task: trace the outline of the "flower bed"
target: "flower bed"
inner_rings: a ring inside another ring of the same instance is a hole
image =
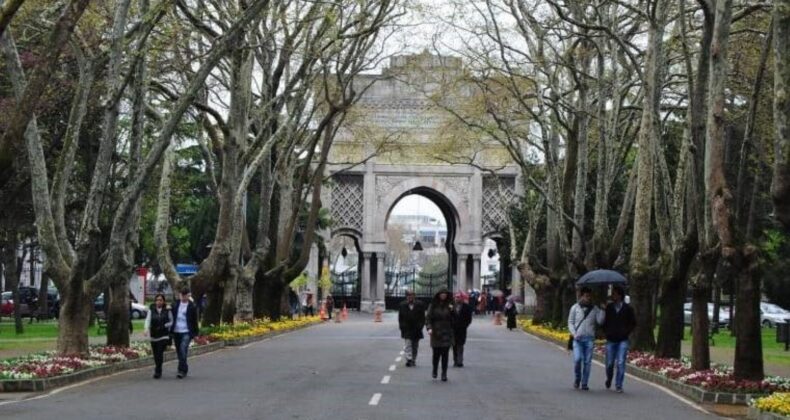
[[[129,348],[101,346],[91,346],[87,356],[59,356],[53,351],[34,354],[23,357],[4,360],[0,361],[0,392],[20,392],[41,391],[66,385],[84,380],[125,370],[153,365],[149,341],[134,342]],[[296,320],[274,321],[263,319],[247,323],[206,328],[203,335],[194,338],[190,344],[194,349],[190,353],[194,355],[215,351],[227,345],[236,345],[320,322],[318,316]],[[165,353],[165,361],[173,360],[176,355],[171,351]]]
[[[532,319],[519,319],[518,324],[524,331],[529,332],[542,337],[548,338],[553,341],[564,342],[568,339],[569,333],[566,331],[553,328],[547,325],[533,324]]]
[[[784,416],[790,416],[790,393],[780,392],[782,393],[775,393],[767,397],[760,398],[752,401],[749,405],[763,412],[775,413]]]
[[[719,392],[739,394],[765,394],[790,391],[790,378],[774,377],[767,377],[761,381],[739,380],[734,377],[732,367],[721,365],[714,365],[711,369],[703,371],[694,371],[691,367],[691,360],[686,357],[679,359],[671,359],[659,358],[647,352],[630,351],[628,355],[628,364],[640,368],[686,385],[697,387],[710,392]],[[546,325],[533,325],[531,320],[525,319],[520,321],[521,327],[528,332],[557,342],[564,343],[568,336],[567,330],[555,329]],[[601,342],[597,342],[594,352],[600,355],[605,355],[605,348]]]
[[[91,346],[88,356],[59,356],[53,351],[41,353],[0,361],[0,379],[13,379],[17,380],[47,378],[65,375],[82,370],[145,357],[150,355],[150,346],[146,343],[134,343],[130,348],[124,348],[108,346]]]
[[[207,328],[205,333],[208,340],[212,340],[231,341],[259,336],[273,332],[277,332],[294,329],[315,323],[321,320],[317,317],[305,317],[295,320],[285,319],[274,321],[267,318],[259,319],[249,322],[230,324],[224,324],[214,327]]]

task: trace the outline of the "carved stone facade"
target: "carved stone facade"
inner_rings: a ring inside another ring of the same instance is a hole
[[[347,229],[352,229],[361,232],[363,228],[363,217],[364,213],[363,194],[363,177],[358,175],[336,175],[333,179],[335,183],[331,190],[331,213],[333,222],[336,228]]]
[[[399,200],[408,195],[419,194],[435,202],[447,219],[450,265],[449,269],[457,289],[480,288],[480,258],[486,237],[498,236],[506,225],[508,207],[519,193],[521,186],[517,166],[499,161],[476,161],[474,165],[450,164],[440,156],[431,156],[432,146],[450,116],[438,110],[425,96],[431,85],[427,78],[413,75],[413,71],[449,73],[460,70],[460,61],[423,55],[395,57],[381,79],[370,87],[355,106],[356,119],[369,125],[362,129],[342,129],[330,152],[330,162],[348,162],[331,164],[327,167],[333,180],[322,200],[330,202],[333,225],[329,236],[341,235],[352,236],[359,242],[361,257],[361,291],[362,311],[384,305],[385,260],[387,251],[386,223],[390,213]],[[396,140],[401,150],[394,152],[377,148],[375,135]],[[480,156],[504,156],[508,154],[486,144],[487,152]],[[496,168],[496,175],[481,171],[480,167]],[[361,84],[380,76],[362,76]],[[365,163],[354,165],[364,157]],[[396,73],[398,77],[386,78]]]
[[[515,178],[509,177],[499,177],[487,176],[483,178],[483,192],[482,201],[483,212],[482,219],[483,223],[482,228],[484,235],[493,234],[507,228],[508,218],[507,214],[509,206],[515,202],[516,196],[515,190],[516,186]]]

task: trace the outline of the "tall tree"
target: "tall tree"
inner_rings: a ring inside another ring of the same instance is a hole
[[[775,156],[773,180],[771,187],[776,217],[786,229],[790,229],[790,0],[775,0],[773,8],[774,48],[774,103],[775,147],[774,152]]]

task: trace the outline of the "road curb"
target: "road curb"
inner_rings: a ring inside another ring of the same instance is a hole
[[[696,403],[705,404],[720,404],[742,406],[747,406],[752,399],[763,397],[769,394],[751,394],[708,391],[702,388],[690,385],[671,379],[659,374],[627,363],[627,373],[633,376],[660,386],[677,393],[687,398]],[[522,329],[525,333],[537,338],[560,346],[564,348],[567,343],[529,331]],[[601,363],[605,363],[605,356],[594,353],[593,358]]]

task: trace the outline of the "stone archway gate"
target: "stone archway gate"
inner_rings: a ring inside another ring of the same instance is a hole
[[[366,130],[342,129],[331,149],[329,171],[332,181],[323,193],[322,202],[331,209],[333,225],[327,236],[343,235],[353,237],[360,244],[361,310],[370,310],[375,305],[384,306],[387,244],[386,228],[389,215],[394,205],[404,196],[417,193],[435,202],[443,212],[448,225],[447,246],[451,261],[449,272],[456,290],[480,288],[481,256],[486,237],[498,236],[506,226],[506,211],[522,188],[518,167],[501,159],[507,153],[487,154],[498,158],[490,162],[495,171],[481,170],[487,162],[472,165],[454,165],[430,158],[432,149],[447,115],[433,108],[415,82],[425,85],[424,72],[443,73],[459,70],[461,62],[424,54],[415,56],[394,57],[382,76],[359,76],[371,80],[372,85],[355,106],[358,120],[367,125]],[[376,153],[376,134],[396,138],[394,150]],[[360,138],[360,131],[372,138]]]

